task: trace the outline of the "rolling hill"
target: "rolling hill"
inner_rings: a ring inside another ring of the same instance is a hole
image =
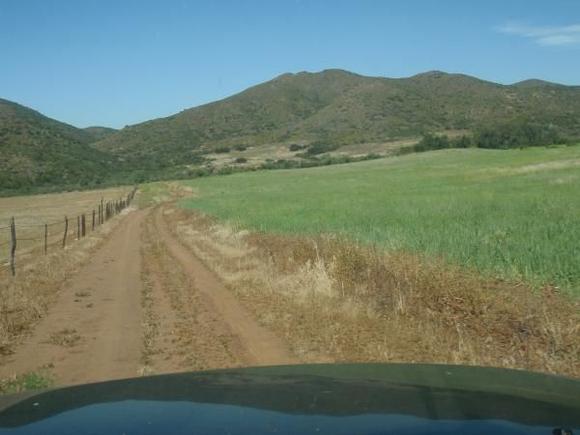
[[[90,186],[117,181],[131,182],[157,178],[183,177],[206,162],[206,156],[224,148],[241,145],[253,147],[252,156],[273,157],[272,144],[315,143],[335,146],[348,145],[351,153],[363,143],[383,142],[415,138],[426,132],[460,132],[509,120],[524,119],[551,126],[567,137],[580,137],[580,87],[561,85],[533,79],[510,85],[502,85],[463,75],[433,71],[406,78],[367,77],[337,69],[314,73],[305,72],[285,74],[225,99],[183,111],[174,115],[115,130],[104,127],[77,128],[52,119],[19,104],[0,99],[0,190],[13,191],[42,186]]]
[[[93,142],[103,139],[116,132],[117,130],[112,128],[97,126],[90,126],[92,127],[87,127],[82,130],[90,136],[90,141]]]
[[[0,190],[21,190],[31,186],[71,185],[83,185],[100,182],[111,175],[116,158],[88,145],[95,140],[93,133],[54,120],[26,107],[6,100],[0,99],[0,167]]]
[[[557,126],[564,135],[580,136],[580,88],[553,84],[536,80],[530,80],[507,86],[481,80],[470,76],[433,71],[402,79],[367,77],[340,70],[327,70],[317,73],[286,74],[225,99],[183,111],[175,115],[127,127],[94,144],[96,148],[122,156],[129,161],[142,162],[157,158],[157,163],[168,165],[187,163],[198,156],[218,147],[239,144],[257,145],[293,141],[327,141],[336,144],[344,144],[391,140],[415,136],[428,131],[469,130],[481,125],[522,118]]]

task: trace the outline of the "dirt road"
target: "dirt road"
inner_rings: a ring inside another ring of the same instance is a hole
[[[95,254],[90,262],[76,274],[60,292],[58,299],[43,319],[37,324],[32,333],[0,367],[0,377],[46,369],[54,379],[56,386],[130,377],[142,374],[241,366],[290,363],[297,362],[283,342],[259,325],[212,273],[186,248],[179,243],[165,225],[162,208],[130,212]]]

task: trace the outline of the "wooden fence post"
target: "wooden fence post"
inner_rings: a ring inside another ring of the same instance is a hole
[[[92,231],[96,230],[95,229],[95,211],[93,208],[92,213]]]
[[[48,233],[48,224],[45,224],[44,229],[44,253],[46,256],[47,252],[48,244],[47,245]]]
[[[16,237],[16,231],[15,220],[13,216],[11,219],[11,234],[10,257],[10,264],[12,276],[15,276],[16,269],[15,268],[15,256],[17,240]]]
[[[66,243],[68,230],[68,219],[66,215],[65,217],[65,226],[63,239],[62,246],[64,248],[66,247]]]
[[[102,225],[104,222],[104,209],[103,207],[104,203],[104,199],[102,196],[100,206],[100,224]]]
[[[85,237],[86,233],[86,217],[84,213],[81,216],[81,237]]]
[[[80,216],[77,216],[77,240],[80,240]]]

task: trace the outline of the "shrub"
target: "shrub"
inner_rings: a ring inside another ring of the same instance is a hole
[[[240,164],[247,163],[248,160],[245,158],[243,157],[239,157],[235,159],[234,163]]]
[[[524,121],[513,121],[495,125],[480,127],[476,132],[473,139],[477,147],[481,148],[496,149],[505,149],[556,144],[560,144],[565,143],[565,139],[561,137],[557,129],[551,125],[545,125]]]
[[[215,149],[215,153],[219,153],[217,154],[224,153],[228,153],[232,150],[229,147],[225,146],[220,146]]]
[[[290,144],[289,147],[289,151],[294,152],[299,151],[304,149],[305,147],[304,145],[296,144]]]
[[[306,155],[312,156],[328,152],[336,149],[339,147],[338,145],[325,142],[313,142],[308,148],[306,152]]]
[[[424,135],[420,142],[418,142],[414,147],[415,152],[420,152],[432,150],[438,150],[443,149],[450,148],[450,141],[448,137],[443,135],[434,135],[429,133]]]

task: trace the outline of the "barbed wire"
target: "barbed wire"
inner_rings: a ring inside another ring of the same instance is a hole
[[[16,241],[19,242],[41,242],[34,244],[25,251],[19,250],[19,252],[25,254],[33,251],[36,249],[42,249],[44,246],[44,236],[34,238],[17,238]],[[46,242],[47,240],[46,247],[50,247],[62,244],[63,234],[53,234],[51,235],[47,235]],[[11,240],[8,240],[0,243],[0,248],[11,244]],[[76,236],[75,234],[67,236],[67,240],[72,239],[76,240]]]
[[[127,197],[134,191],[130,190],[128,192],[122,195],[115,199],[109,199],[105,200],[103,197],[103,205],[109,203],[113,203],[117,201],[122,201],[127,199]],[[39,224],[22,224],[16,223],[16,227],[44,227],[45,223]],[[97,207],[87,212],[82,212],[78,214],[73,213],[72,216],[75,216],[85,214],[91,215],[93,210],[96,211]],[[63,223],[64,219],[47,223],[48,226],[55,225]],[[6,226],[1,226],[0,229],[10,229],[11,225]],[[98,201],[99,205],[102,202]],[[26,219],[26,217],[23,218]]]
[[[27,224],[15,223],[16,228],[29,228],[38,227],[42,224]],[[41,225],[44,226],[44,224]]]
[[[27,258],[38,255],[44,248],[44,253],[48,255],[48,249],[57,246],[65,246],[70,242],[78,241],[92,232],[96,231],[98,227],[130,205],[137,190],[137,186],[131,191],[116,199],[105,201],[101,200],[98,207],[86,212],[76,213],[56,221],[36,224],[30,223],[17,223],[13,219],[10,226],[0,226],[0,230],[10,230],[14,228],[18,231],[8,236],[5,241],[0,242],[1,247],[11,244],[14,236],[16,242],[34,242],[23,244],[24,250],[18,243],[18,255]],[[8,261],[4,265],[0,260],[0,270],[9,269],[10,265]],[[57,225],[62,228],[56,230],[47,230]],[[63,229],[69,228],[69,232],[63,233]],[[32,218],[28,217],[21,217],[25,220]],[[26,229],[38,229],[38,231]],[[21,234],[28,237],[20,237]],[[14,252],[9,255],[13,256]]]
[[[24,224],[16,222],[15,224],[16,228],[34,228],[47,226],[64,225],[64,217],[63,219],[56,221],[46,223],[36,224]],[[2,226],[4,227],[0,227],[0,230],[5,229],[11,229],[11,226]],[[72,219],[74,218],[68,218],[70,219],[68,220]]]
[[[17,242],[20,241],[35,241],[44,240],[44,236],[40,236],[42,237],[34,238],[18,238],[17,236],[16,240]]]
[[[24,224],[16,223],[15,225],[17,229],[20,228],[43,228],[45,225],[49,226],[53,226],[59,224],[63,224],[64,220],[60,220],[62,221],[55,221],[51,223],[33,224]],[[9,228],[11,227],[6,227]]]
[[[56,221],[52,223],[46,224],[46,225],[50,227],[51,226],[60,225],[64,225],[64,219],[60,221]]]

